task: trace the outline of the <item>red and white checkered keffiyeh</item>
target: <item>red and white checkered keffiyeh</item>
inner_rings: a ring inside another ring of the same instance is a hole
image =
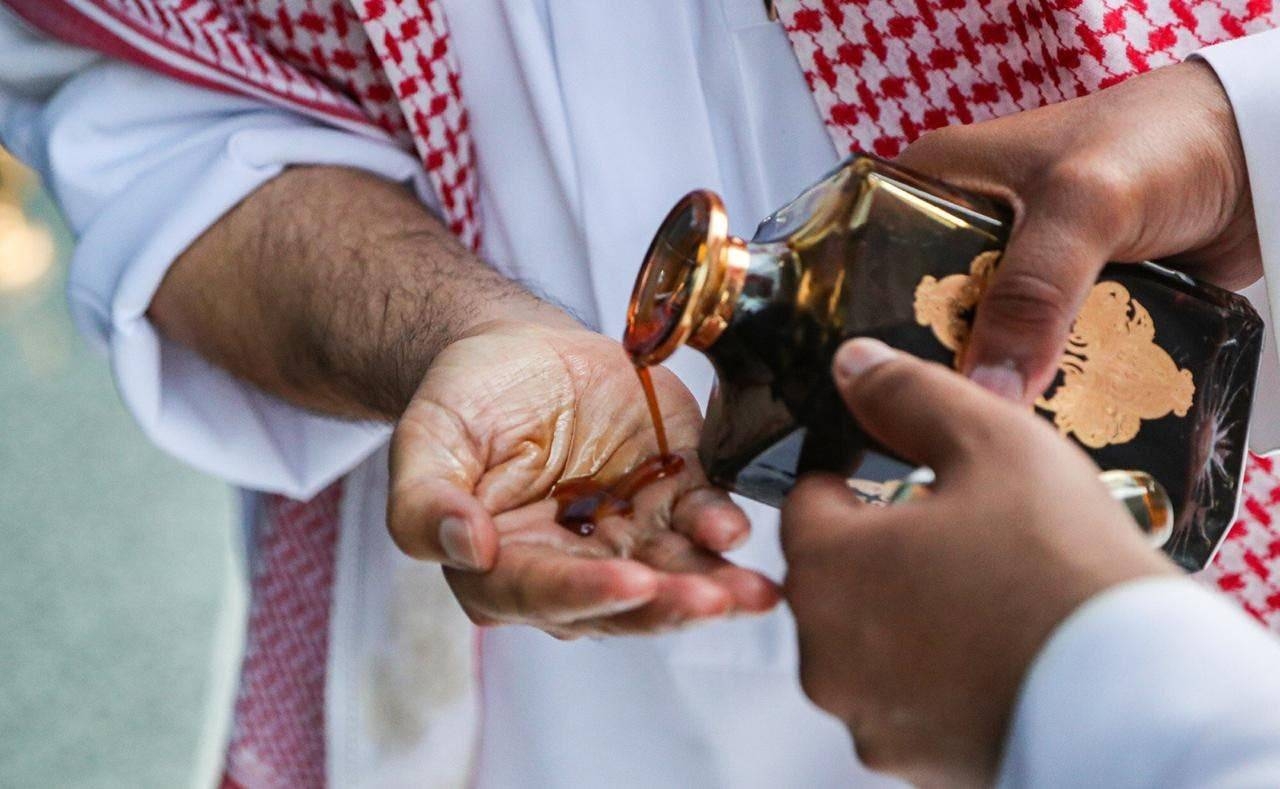
[[[222,789],[258,789],[262,787],[319,787],[325,784],[325,687],[331,605],[342,488],[338,482],[306,503],[277,496],[265,497],[254,537],[254,555],[249,571],[249,621]]]
[[[1179,62],[1196,49],[1280,25],[1271,0],[776,0],[775,4],[835,145],[840,151],[866,150],[889,158],[929,129],[984,120],[1091,93],[1153,68]]]
[[[479,224],[474,156],[459,81],[459,74],[439,0],[2,0],[23,18],[58,38],[128,60],[198,85],[249,95],[361,133],[390,135],[420,155],[451,230],[473,248],[479,248]]]
[[[989,118],[1089,93],[1155,67],[1175,62],[1197,48],[1274,26],[1280,18],[1267,0],[779,0],[776,7],[838,151],[861,149],[891,157],[927,129]],[[452,231],[476,249],[481,233],[474,159],[458,73],[439,0],[0,0],[38,27],[66,41],[85,45],[199,85],[253,96],[361,133],[389,135],[420,155]],[[324,677],[340,490],[336,485],[308,503],[268,497],[258,535],[249,632],[225,780],[229,787],[310,787],[324,785]],[[1269,459],[1252,456],[1247,467],[1243,514],[1204,578],[1235,598],[1260,621],[1280,631],[1280,475]]]

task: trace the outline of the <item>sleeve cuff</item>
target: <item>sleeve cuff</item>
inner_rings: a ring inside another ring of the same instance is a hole
[[[1225,600],[1185,578],[1154,578],[1127,583],[1101,594],[1081,607],[1058,628],[1028,671],[1011,725],[998,785],[1052,787],[1115,785],[1152,787],[1214,785],[1264,762],[1275,770],[1280,764],[1280,644]]]
[[[1251,427],[1250,442],[1255,451],[1268,452],[1280,449],[1280,368],[1277,364],[1277,326],[1272,316],[1280,315],[1280,146],[1276,142],[1280,129],[1280,96],[1277,92],[1277,76],[1280,72],[1280,30],[1271,30],[1208,47],[1194,54],[1213,68],[1230,101],[1241,139],[1249,177],[1264,270],[1264,281],[1245,291],[1270,328],[1260,373]]]
[[[46,178],[80,239],[71,264],[68,292],[74,319],[83,333],[106,347],[122,398],[152,442],[196,468],[246,488],[307,499],[360,462],[386,440],[391,429],[386,424],[349,422],[318,415],[271,397],[160,335],[146,318],[147,307],[171,264],[196,238],[245,197],[290,165],[325,164],[361,168],[390,180],[412,184],[424,199],[431,192],[418,160],[389,143],[323,127],[306,120],[238,98],[199,90],[127,66],[111,65],[75,80],[44,109]]]

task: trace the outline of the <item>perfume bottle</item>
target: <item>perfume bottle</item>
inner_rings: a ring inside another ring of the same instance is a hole
[[[866,436],[846,410],[831,382],[830,363],[839,343],[856,336],[874,337],[908,353],[954,366],[967,338],[975,308],[1005,244],[1011,217],[1006,207],[867,155],[856,155],[762,222],[750,243],[730,235],[724,206],[713,192],[696,191],[679,201],[656,234],[636,283],[628,315],[628,350],[639,364],[656,364],[685,344],[709,357],[718,376],[701,438],[700,459],[714,483],[765,503],[779,505],[800,474],[813,469],[840,473],[872,499],[914,470]],[[1174,511],[1173,530],[1163,549],[1188,570],[1205,566],[1234,517],[1246,451],[1248,422],[1264,325],[1245,299],[1151,263],[1108,265],[1075,320],[1055,381],[1036,403],[1036,411],[1084,448],[1103,470],[1128,469],[1146,471],[1167,490]]]

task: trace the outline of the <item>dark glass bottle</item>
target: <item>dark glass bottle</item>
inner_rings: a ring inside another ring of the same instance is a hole
[[[724,206],[711,192],[693,192],[673,209],[654,240],[636,284],[628,319],[628,349],[640,363],[658,363],[684,343],[708,355],[718,375],[700,445],[701,460],[714,483],[777,506],[800,474],[810,470],[838,471],[868,490],[904,476],[912,469],[879,449],[848,415],[832,385],[829,363],[841,341],[867,335],[919,356],[953,366],[987,278],[997,264],[1010,221],[1007,209],[989,199],[957,190],[872,157],[855,156],[762,223],[750,244],[728,235]],[[1248,421],[1264,325],[1245,299],[1153,264],[1108,265],[1077,318],[1055,382],[1037,404],[1037,411],[1085,448],[1102,469],[1141,469],[1165,486],[1175,509],[1174,533],[1164,548],[1182,566],[1195,569],[1206,564],[1233,518],[1246,451]]]

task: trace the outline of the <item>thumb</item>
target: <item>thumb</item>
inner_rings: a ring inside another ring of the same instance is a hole
[[[844,344],[836,354],[833,370],[836,385],[854,417],[867,433],[891,451],[912,463],[929,466],[937,473],[939,486],[963,465],[999,457],[1005,428],[1020,419],[1035,419],[1021,407],[994,397],[945,367],[910,356],[871,338],[858,338]]]
[[[440,563],[463,570],[488,570],[496,560],[498,536],[491,516],[474,494],[474,488],[484,468],[472,449],[473,444],[458,420],[441,407],[431,403],[422,403],[397,424],[391,447],[389,497],[387,509],[388,529],[398,548],[413,558]]]
[[[1018,225],[977,307],[973,328],[962,358],[961,370],[977,384],[1012,401],[1032,403],[1052,382],[1073,321],[1105,263],[1105,257],[1053,219],[1027,215]]]

